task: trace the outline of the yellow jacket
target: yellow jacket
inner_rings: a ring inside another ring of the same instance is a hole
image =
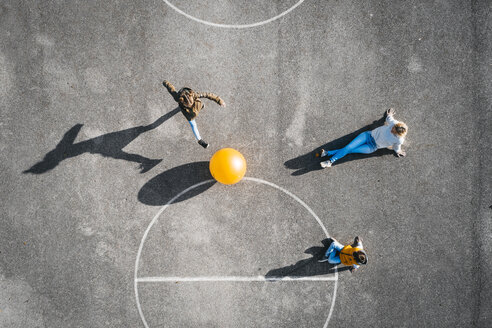
[[[362,248],[354,247],[350,246],[352,245],[346,245],[340,252],[340,259],[343,264],[349,266],[354,265],[358,265],[353,255],[354,252],[363,250]]]

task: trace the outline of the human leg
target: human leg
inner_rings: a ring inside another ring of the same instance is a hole
[[[331,264],[340,264],[341,262],[340,256],[340,252],[338,251],[334,251],[329,255],[328,260],[328,262]]]
[[[190,122],[189,120],[189,123],[192,129],[193,133],[195,136],[197,140],[201,140],[201,137],[197,127],[196,121],[195,120],[191,120]]]
[[[342,250],[344,246],[340,243],[337,241],[333,239],[332,243],[328,249],[325,255],[328,259],[328,262],[332,264],[337,264],[341,263],[340,257],[339,254],[341,250]]]
[[[193,132],[195,136],[198,141],[198,145],[199,143],[203,148],[207,148],[209,145],[203,139],[202,140],[197,127],[196,122],[195,120],[190,120],[189,122]]]
[[[376,148],[375,148],[368,144],[364,144],[352,150],[351,153],[355,153],[368,154],[372,153],[378,149]]]
[[[325,262],[327,261],[334,264],[340,263],[340,262],[336,262],[338,257],[338,261],[339,261],[339,252],[343,249],[343,245],[341,244],[337,241],[333,239],[332,243],[331,244],[328,248],[323,257],[319,262]]]
[[[323,157],[327,156],[331,156],[336,153],[339,149],[335,150],[327,150],[321,149],[320,156]]]
[[[374,152],[378,148],[370,144],[364,144],[351,151],[351,153],[359,153],[368,154]],[[335,154],[342,149],[329,150],[325,150],[323,149],[321,153],[321,157],[330,156],[334,155]]]
[[[348,154],[352,153],[357,149],[362,146],[367,144],[369,146],[366,148],[362,148],[360,149],[361,151],[366,150],[370,147],[369,145],[371,142],[371,136],[370,131],[367,131],[360,134],[355,138],[346,146],[344,148],[340,149],[334,153],[330,161],[333,163],[337,160],[341,159],[342,158]]]

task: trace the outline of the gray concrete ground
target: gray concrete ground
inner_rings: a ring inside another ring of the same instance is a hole
[[[320,226],[306,209],[280,190],[246,180],[232,187],[208,183],[186,194],[164,211],[151,229],[141,251],[138,277],[251,276],[334,277],[326,281],[254,282],[138,282],[141,309],[150,327],[323,327],[332,307],[329,327],[486,327],[491,320],[491,138],[491,3],[487,1],[354,1],[308,0],[280,19],[254,28],[233,29],[210,26],[188,19],[161,0],[63,1],[4,1],[0,5],[0,130],[1,136],[0,327],[143,327],[134,292],[135,261],[144,232],[161,207],[181,190],[211,178],[206,165],[215,150],[228,146],[240,150],[248,161],[248,176],[271,182],[299,196],[319,217],[330,235],[346,243],[360,234],[369,255],[369,263],[353,275],[316,262],[327,240]],[[396,107],[397,117],[409,125],[405,159],[381,151],[372,156],[352,156],[329,169],[320,170],[311,154],[322,146],[341,147],[356,133],[376,125],[387,107]],[[298,1],[169,1],[195,18],[222,24],[248,24],[268,19],[295,5]],[[162,79],[221,95],[228,105],[225,109],[208,101],[197,121],[201,133],[211,145],[206,151],[195,142],[189,126],[162,85]]]

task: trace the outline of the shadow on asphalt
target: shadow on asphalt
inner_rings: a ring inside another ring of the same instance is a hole
[[[84,124],[77,124],[65,133],[62,139],[55,148],[46,154],[42,160],[23,172],[24,173],[41,174],[53,169],[62,161],[68,158],[78,156],[84,153],[99,154],[105,157],[109,157],[139,163],[140,173],[145,173],[161,162],[163,159],[150,159],[143,156],[124,152],[123,149],[141,134],[148,131],[156,128],[181,110],[176,108],[162,116],[154,122],[145,126],[139,126],[119,131],[109,133],[74,144],[73,143]]]
[[[343,148],[358,135],[363,132],[372,130],[380,126],[384,125],[386,114],[381,118],[351,133],[323,145],[308,153],[289,160],[284,163],[286,168],[296,170],[290,175],[299,176],[308,173],[312,171],[323,170],[320,166],[320,162],[327,159],[324,158],[315,157],[315,154],[321,151],[321,149],[330,150]],[[391,150],[385,148],[383,149],[379,149],[375,152],[370,154],[350,154],[335,162],[334,166],[339,165],[346,162],[373,157],[378,157],[395,153]]]
[[[146,183],[140,190],[138,194],[138,200],[147,205],[165,205],[174,197],[186,189],[202,182],[212,179],[209,169],[209,162],[204,161],[202,162],[195,162],[186,164],[172,168],[156,176]],[[173,201],[173,203],[180,202],[193,197],[205,191],[215,184],[215,180],[209,182],[192,189]]]
[[[292,278],[299,277],[317,276],[335,273],[335,265],[325,262],[320,263],[317,261],[321,259],[332,242],[331,238],[322,240],[323,246],[316,246],[308,248],[304,253],[312,255],[312,258],[301,260],[292,265],[271,270],[264,276],[267,278],[272,277],[288,277]],[[351,268],[349,267],[336,268],[338,272],[349,270]]]

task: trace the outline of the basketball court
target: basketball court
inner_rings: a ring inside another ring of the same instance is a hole
[[[306,0],[270,1],[209,0],[7,1],[0,4],[0,140],[1,158],[0,327],[311,327],[486,327],[490,319],[491,250],[490,145],[491,44],[491,5],[485,1],[402,2],[386,1],[361,2]],[[359,133],[378,127],[387,108],[396,108],[396,117],[409,125],[405,159],[382,150],[368,156],[350,155],[329,169],[321,169],[315,151],[341,148]],[[201,134],[211,147],[200,148],[178,106],[162,84],[164,80],[199,91],[216,93],[228,103],[226,109],[204,99],[205,107],[196,120]],[[352,274],[344,267],[318,262],[333,237],[347,245],[356,235],[362,236],[369,263]],[[240,150],[248,165],[245,179],[229,187],[214,181],[209,171],[209,159],[224,146]]]

